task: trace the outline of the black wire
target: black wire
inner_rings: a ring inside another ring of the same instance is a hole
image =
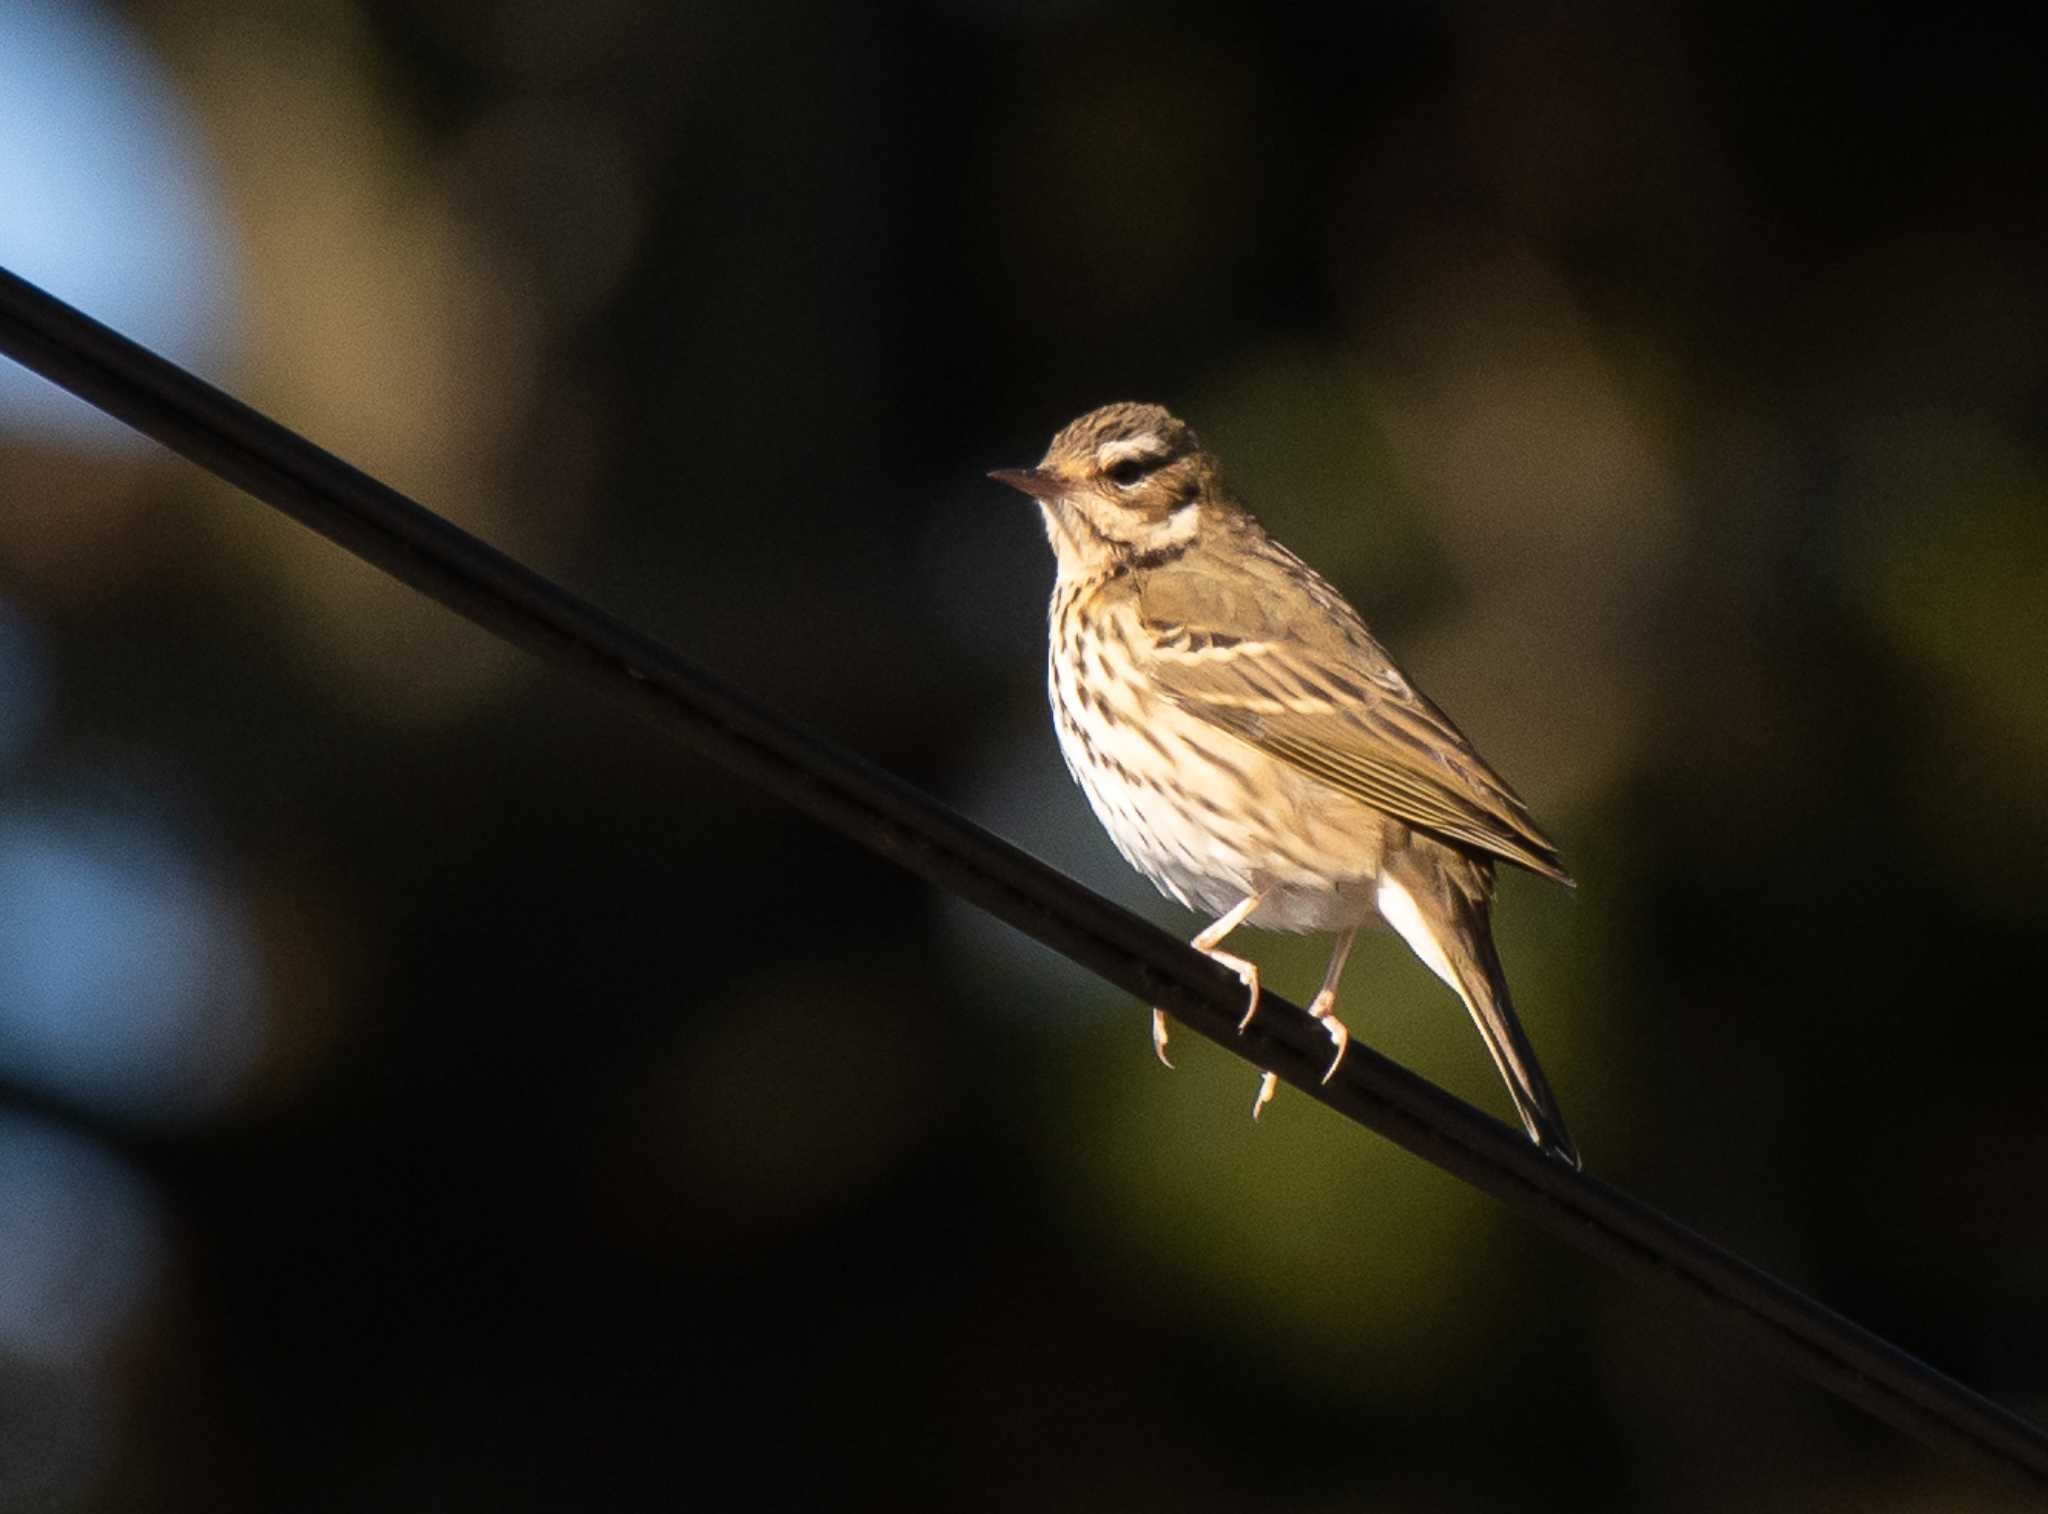
[[[0,268],[0,351],[489,630],[561,665],[731,769],[922,876],[976,904],[1348,1117],[1494,1197],[1624,1274],[1671,1284],[1815,1382],[1924,1441],[2028,1484],[2048,1489],[2048,1434],[1625,1193],[1554,1161],[1514,1131],[1355,1042],[1333,1081],[1323,1085],[1331,1044],[1318,1022],[1270,992],[1250,1030],[1238,1033],[1244,991],[1236,976],[866,761],[802,731],[650,640],[292,432]]]

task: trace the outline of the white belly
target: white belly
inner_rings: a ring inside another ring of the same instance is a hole
[[[1072,659],[1056,654],[1050,660],[1049,689],[1060,746],[1070,770],[1121,853],[1162,891],[1189,907],[1216,916],[1255,892],[1268,896],[1248,923],[1282,931],[1336,931],[1374,920],[1380,827],[1372,811],[1136,686],[1091,686],[1092,706],[1072,686]]]

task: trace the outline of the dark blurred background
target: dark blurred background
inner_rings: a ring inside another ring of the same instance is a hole
[[[1582,888],[1504,881],[1501,949],[1589,1165],[2025,1413],[2048,1414],[2048,867],[2048,362],[2043,34],[1900,6],[1383,5],[1305,17],[1262,6],[318,0],[0,1],[0,262],[149,342],[754,692],[1183,933],[1196,926],[1123,868],[1063,773],[1042,701],[1047,551],[1030,508],[983,479],[1104,400],[1159,399],[1192,420],[1274,531],[1332,575],[1547,821]],[[1668,1297],[1622,1283],[1429,1168],[1287,1091],[1254,1129],[1251,1069],[1184,1034],[1175,1074],[1152,1061],[1143,1007],[760,796],[290,524],[10,367],[0,391],[0,1508],[47,1510],[601,1510],[778,1504],[1003,1510],[2000,1509],[1999,1491],[1785,1376]],[[1504,1117],[1507,1102],[1462,1011],[1395,942],[1353,963],[1342,1009],[1360,1037]],[[1253,946],[1283,991],[1312,989],[1326,944],[1266,937]]]

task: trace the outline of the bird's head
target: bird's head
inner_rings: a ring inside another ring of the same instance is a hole
[[[1036,468],[995,470],[990,476],[1033,497],[1040,504],[1062,575],[1097,572],[1134,562],[1156,565],[1182,553],[1195,542],[1219,511],[1233,509],[1222,489],[1219,468],[1190,427],[1158,405],[1117,402],[1086,414],[1059,432]]]

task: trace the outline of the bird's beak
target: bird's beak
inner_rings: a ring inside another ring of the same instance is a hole
[[[1039,468],[993,470],[987,475],[992,479],[1040,500],[1052,499],[1063,491],[1064,485],[1057,476]]]

